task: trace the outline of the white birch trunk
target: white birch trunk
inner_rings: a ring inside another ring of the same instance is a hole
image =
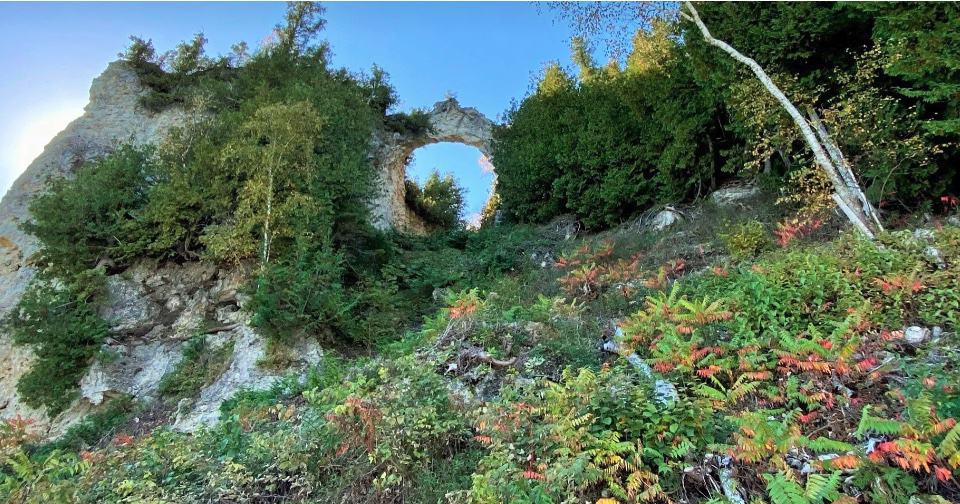
[[[835,200],[844,202],[841,208],[857,229],[870,239],[875,238],[875,232],[883,231],[875,212],[847,166],[838,167],[828,154],[824,146],[807,120],[772,80],[755,60],[744,55],[728,44],[713,37],[690,1],[684,1],[680,15],[696,24],[707,43],[719,48],[741,63],[750,68],[764,87],[784,108],[798,127],[804,140],[812,151],[817,163],[830,179],[836,193]],[[836,153],[842,162],[840,151],[836,148]],[[835,148],[835,143],[830,148]]]

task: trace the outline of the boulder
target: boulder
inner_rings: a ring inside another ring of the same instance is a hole
[[[668,228],[681,221],[684,217],[679,212],[672,208],[668,207],[655,214],[648,224],[650,228],[656,231],[661,231]]]
[[[719,189],[710,195],[709,200],[716,204],[723,206],[734,204],[756,196],[760,193],[760,189],[752,185],[744,185],[740,186],[731,186]]]

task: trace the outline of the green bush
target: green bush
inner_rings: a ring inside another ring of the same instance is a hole
[[[105,404],[102,410],[85,416],[80,422],[72,426],[61,436],[54,441],[36,446],[30,453],[31,458],[43,458],[57,451],[77,452],[94,448],[127,422],[134,414],[138,405],[130,398],[125,396],[110,400]]]
[[[427,112],[419,109],[415,109],[409,113],[396,113],[388,115],[384,118],[384,124],[387,130],[399,133],[403,135],[410,135],[415,136],[427,133],[431,130],[432,126]]]
[[[18,379],[17,390],[24,402],[33,407],[45,407],[51,417],[65,409],[77,396],[78,383],[109,333],[107,324],[98,314],[92,301],[103,282],[102,270],[89,272],[67,283],[41,275],[30,284],[17,305],[3,321],[3,326],[12,335],[14,343],[31,345],[36,358],[30,370]]]
[[[52,181],[48,191],[35,198],[30,205],[31,220],[22,225],[23,230],[37,237],[42,244],[39,264],[48,265],[55,274],[72,274],[93,268],[101,261],[122,265],[145,251],[152,238],[150,229],[143,218],[143,210],[147,203],[154,175],[157,168],[152,150],[125,146],[99,160],[84,164],[73,179],[62,178]]]
[[[754,220],[750,221],[740,222],[732,226],[724,233],[720,234],[720,237],[728,251],[737,259],[747,259],[756,256],[773,245],[767,231],[761,222]]]

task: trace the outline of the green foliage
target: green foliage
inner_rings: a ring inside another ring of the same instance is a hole
[[[506,124],[495,131],[494,154],[505,211],[522,220],[541,223],[563,213],[574,213],[590,228],[610,227],[659,203],[701,197],[732,176],[754,177],[760,170],[784,184],[783,176],[814,161],[791,117],[741,64],[704,42],[698,28],[686,20],[674,25],[655,19],[636,34],[622,70],[617,59],[603,69],[596,66],[584,38],[573,39],[572,57],[580,74],[575,78],[556,64],[548,65],[534,91],[507,111]],[[801,111],[815,110],[861,180],[870,199],[889,208],[915,208],[957,191],[956,154],[949,146],[958,132],[958,103],[955,96],[956,55],[944,47],[955,47],[955,5],[910,6],[837,4],[704,4],[697,8],[711,33],[757,60]],[[574,16],[579,27],[599,27],[605,15],[621,23],[624,14],[612,5],[583,10],[583,16]]]
[[[51,272],[60,275],[77,273],[94,267],[101,261],[123,265],[144,251],[151,237],[142,214],[147,203],[151,180],[156,167],[151,150],[122,147],[110,155],[84,165],[73,179],[59,179],[52,181],[49,190],[32,201],[29,209],[33,219],[23,224],[23,230],[37,237],[42,242],[39,263],[50,267]]]
[[[265,364],[281,369],[295,337],[306,336],[361,344],[379,356],[343,360],[327,357],[313,373],[278,380],[270,390],[244,391],[222,405],[220,423],[187,436],[164,429],[110,438],[134,410],[128,401],[112,403],[53,443],[36,447],[25,423],[13,419],[0,426],[0,499],[16,502],[575,502],[717,501],[719,464],[730,465],[745,499],[793,504],[860,500],[903,503],[924,491],[953,500],[960,463],[957,327],[960,322],[960,233],[949,226],[928,237],[907,232],[882,233],[878,247],[846,234],[830,244],[811,243],[770,251],[763,221],[742,221],[721,237],[734,257],[716,265],[702,234],[724,219],[717,210],[691,230],[701,246],[628,232],[568,244],[556,229],[502,225],[469,232],[458,226],[462,196],[451,181],[436,178],[434,190],[408,191],[416,208],[447,230],[423,237],[376,233],[367,226],[365,199],[373,173],[367,159],[371,130],[379,124],[405,135],[422,135],[429,125],[424,114],[388,115],[397,98],[379,67],[368,78],[329,68],[327,46],[318,40],[322,8],[294,3],[271,43],[251,57],[241,45],[230,58],[207,58],[202,34],[160,59],[150,43],[135,38],[126,57],[150,89],[147,106],[201,106],[208,116],[179,130],[154,151],[125,148],[84,168],[35,202],[32,232],[41,238],[41,274],[4,323],[17,342],[35,345],[38,365],[18,384],[23,398],[54,413],[69,404],[82,375],[108,331],[97,313],[104,269],[122,268],[141,256],[257,262],[249,289],[252,320],[271,340]],[[536,222],[573,212],[590,228],[612,226],[660,202],[699,197],[731,176],[766,168],[771,181],[811,166],[795,131],[755,83],[700,40],[690,26],[655,23],[636,35],[626,61],[597,68],[583,39],[572,44],[578,79],[550,64],[535,92],[511,109],[493,144],[505,216]],[[955,115],[949,42],[953,6],[765,4],[702,4],[701,14],[716,34],[757,58],[801,105],[815,106],[875,197],[914,200],[952,189],[954,170],[948,144]],[[199,336],[187,343],[184,360],[159,385],[164,397],[188,397],[221,374],[232,350]],[[915,325],[944,327],[940,340],[918,346],[904,342],[900,328]],[[597,348],[613,338],[630,364]],[[657,395],[667,381],[677,396],[666,402]]]
[[[582,73],[577,83],[555,65],[547,68],[536,91],[506,113],[508,126],[495,129],[493,159],[498,175],[498,189],[504,209],[520,221],[542,222],[567,211],[574,213],[589,227],[610,227],[658,203],[702,194],[719,182],[724,167],[720,160],[721,150],[730,148],[730,142],[720,135],[725,121],[720,105],[696,80],[694,70],[668,25],[661,25],[650,35],[638,34],[627,68],[622,71],[594,69],[581,40],[573,45]]]
[[[444,381],[430,369],[420,365],[410,356],[376,367],[376,375],[368,375],[352,385],[348,396],[332,409],[328,417],[334,430],[342,435],[343,443],[338,451],[363,450],[373,464],[381,466],[373,484],[386,488],[407,486],[411,478],[431,459],[450,449],[465,435],[466,427],[463,417],[457,411],[449,396]]]
[[[318,225],[329,230],[330,201],[316,197],[321,170],[315,156],[324,122],[309,102],[263,106],[256,110],[251,117],[241,124],[237,136],[222,148],[223,162],[233,167],[237,178],[245,182],[238,188],[238,198],[233,215],[225,223],[209,227],[201,239],[214,259],[237,261],[257,255],[262,268],[270,264],[271,254],[283,253],[283,242],[291,242],[298,231],[311,231]]]
[[[64,409],[77,397],[78,383],[108,334],[107,324],[101,319],[91,301],[102,282],[102,269],[79,277],[72,283],[66,283],[41,275],[31,283],[17,305],[4,319],[3,326],[12,335],[14,343],[31,345],[36,358],[30,370],[18,379],[17,392],[25,403],[36,408],[45,407],[52,417]]]
[[[722,241],[723,241],[727,249],[735,258],[742,259],[754,257],[765,250],[769,248],[772,244],[767,232],[762,223],[755,220],[737,223],[724,234],[719,235]]]
[[[452,174],[449,173],[441,177],[438,171],[434,170],[424,183],[422,187],[415,182],[409,179],[405,181],[405,201],[408,207],[428,225],[433,228],[450,230],[462,226],[462,220],[464,205],[464,190],[457,183]]]
[[[471,492],[476,502],[560,502],[574,494],[588,499],[613,498],[625,503],[654,500],[666,496],[658,472],[666,476],[675,471],[683,457],[699,443],[708,443],[710,414],[703,401],[683,399],[683,404],[666,410],[646,406],[653,403],[651,391],[626,368],[619,367],[597,373],[584,368],[576,372],[566,370],[560,383],[546,383],[546,392],[524,391],[507,401],[492,403],[481,410],[477,439],[490,447],[475,476]]]
[[[207,335],[198,335],[187,341],[184,346],[182,359],[171,372],[163,377],[158,386],[158,391],[160,395],[174,401],[184,398],[193,398],[204,387],[211,384],[225,372],[229,366],[234,353],[233,342],[226,342],[216,347],[211,347]]]
[[[343,269],[343,257],[327,247],[318,246],[299,239],[294,257],[273,263],[260,275],[254,296],[254,323],[276,340],[295,336],[294,329],[310,334],[328,334],[332,336],[350,336],[345,320],[355,302],[342,284]]]
[[[31,459],[44,458],[55,452],[77,452],[94,448],[101,444],[103,440],[110,437],[134,415],[137,409],[137,404],[128,397],[118,397],[107,402],[102,410],[85,416],[80,422],[70,427],[64,434],[54,441],[39,445],[30,451]]]
[[[884,68],[887,74],[904,80],[907,84],[897,89],[905,96],[918,99],[925,109],[925,127],[930,133],[955,138],[960,131],[960,101],[957,97],[960,87],[957,83],[960,70],[960,53],[958,49],[958,20],[960,13],[954,4],[904,5],[890,5],[860,8],[876,15],[873,31],[874,39],[882,44],[884,52],[890,55],[890,63]]]
[[[430,131],[432,127],[428,113],[420,109],[415,109],[409,113],[396,113],[385,116],[384,121],[384,125],[388,130],[402,134],[415,136],[424,134]]]

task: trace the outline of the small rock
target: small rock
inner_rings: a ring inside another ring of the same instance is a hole
[[[913,235],[915,239],[920,240],[931,240],[934,238],[934,234],[933,230],[923,228],[919,228],[913,231]]]
[[[904,329],[904,340],[910,344],[915,346],[923,343],[931,337],[931,331],[926,328],[918,326],[911,326]]]
[[[21,262],[22,254],[18,246],[9,239],[4,236],[0,236],[0,274],[4,274],[11,273],[20,268]]]
[[[932,329],[932,337],[935,339],[939,338],[942,334],[943,333],[943,329],[939,326],[934,326]]]
[[[652,229],[659,231],[663,230],[679,222],[682,218],[680,213],[673,209],[668,207],[655,215],[650,222],[649,225]]]
[[[931,246],[927,246],[924,250],[924,254],[927,259],[931,262],[937,265],[938,268],[942,269],[946,267],[946,263],[940,251],[935,247]]]

